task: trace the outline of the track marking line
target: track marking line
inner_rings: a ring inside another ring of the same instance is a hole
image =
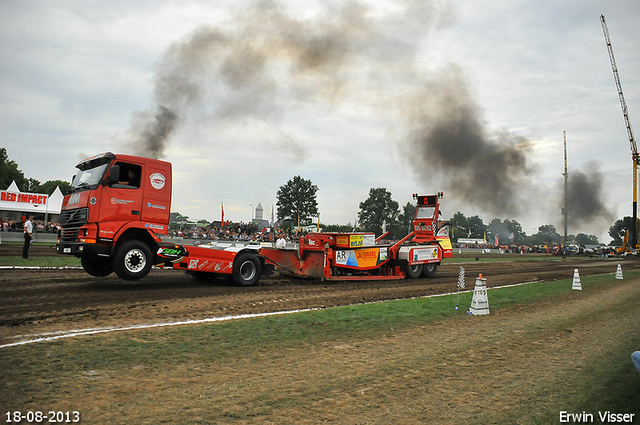
[[[47,332],[38,334],[18,335],[12,336],[7,338],[15,339],[29,337],[33,338],[8,344],[0,345],[0,349],[40,342],[50,342],[62,339],[83,336],[87,336],[120,331],[139,330],[175,326],[179,326],[219,322],[251,318],[263,317],[299,313],[326,309],[323,307],[300,309],[274,312],[247,314],[235,315],[171,322],[99,328],[92,328],[64,331]],[[438,297],[458,294],[458,292],[458,291],[448,293],[406,298],[384,300],[340,306],[345,307],[352,305],[363,305],[396,301],[404,299],[417,299]],[[493,287],[487,289],[495,289],[519,286],[534,283],[538,283],[543,281],[532,281]],[[459,293],[464,293],[473,292],[472,288],[470,290],[459,291]]]

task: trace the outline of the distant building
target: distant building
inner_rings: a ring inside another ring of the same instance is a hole
[[[263,219],[263,216],[264,210],[260,202],[258,204],[255,209],[255,215],[252,221],[255,224],[261,229],[264,228],[269,228],[270,224],[268,220]]]

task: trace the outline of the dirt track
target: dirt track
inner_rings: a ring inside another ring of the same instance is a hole
[[[225,282],[205,282],[196,280],[183,272],[155,269],[142,281],[131,283],[122,281],[114,275],[104,278],[93,278],[81,270],[33,270],[3,269],[0,274],[0,345],[21,340],[20,336],[75,329],[146,324],[242,314],[337,306],[365,302],[421,296],[455,291],[460,265],[465,268],[467,288],[472,288],[477,275],[481,273],[485,276],[489,287],[525,282],[572,278],[575,267],[579,269],[581,276],[614,272],[618,263],[627,271],[638,269],[640,264],[637,260],[567,258],[551,258],[541,261],[476,262],[471,257],[454,264],[446,264],[440,267],[435,278],[382,282],[361,282],[335,283],[279,278],[263,279],[258,287],[242,288],[229,285]]]

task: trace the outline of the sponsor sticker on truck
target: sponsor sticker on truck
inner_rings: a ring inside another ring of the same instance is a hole
[[[335,260],[336,264],[346,266],[362,268],[368,268],[375,267],[388,259],[388,250],[385,246],[381,248],[367,248],[352,250],[337,250],[335,253]]]
[[[152,173],[150,177],[150,183],[152,187],[158,190],[160,190],[165,186],[166,180],[165,176],[163,174],[159,173]]]
[[[424,248],[417,248],[412,250],[412,261],[415,262],[422,261],[426,261],[438,258],[438,252],[437,247],[428,247]]]

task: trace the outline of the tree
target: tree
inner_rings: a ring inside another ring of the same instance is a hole
[[[24,188],[20,188],[21,190],[22,191],[32,193],[45,193],[40,190],[41,185],[40,181],[37,180],[32,178],[28,178],[26,185],[25,184]]]
[[[50,196],[54,192],[56,187],[59,187],[63,195],[68,191],[70,187],[70,183],[65,181],[59,180],[49,180],[38,187],[38,193],[44,193]]]
[[[625,237],[628,231],[630,231],[633,223],[633,218],[629,216],[625,216],[624,218],[616,221],[613,226],[610,227],[608,232],[610,236],[613,240],[611,241],[610,245],[615,246],[622,246]],[[638,231],[639,227],[637,223],[636,228]],[[631,237],[627,238],[630,242]],[[640,220],[637,221],[640,222]]]
[[[384,188],[371,188],[369,192],[369,198],[360,203],[358,217],[360,224],[365,230],[374,232],[378,235],[382,234],[382,225],[385,223],[390,226],[396,222],[399,214],[399,204],[391,198],[391,193]]]
[[[490,221],[490,222],[488,226],[488,232],[490,236],[492,241],[494,240],[496,236],[498,236],[498,240],[500,243],[500,236],[501,231],[504,233],[503,227],[500,219],[496,218],[495,218]]]
[[[458,210],[452,217],[449,221],[449,226],[451,233],[452,238],[455,242],[459,238],[464,238],[468,237],[469,223],[468,219],[464,216],[465,215]]]
[[[468,218],[468,229],[471,233],[471,238],[484,238],[485,234],[487,230],[487,226],[483,222],[483,221],[478,215]]]
[[[509,239],[513,241],[516,244],[520,242],[525,235],[525,233],[522,229],[521,224],[515,220],[511,220],[505,219],[503,223],[505,227],[509,232]]]
[[[18,169],[18,164],[14,161],[8,159],[8,155],[4,147],[0,149],[0,189],[4,190],[8,188],[12,181],[15,181],[18,188],[22,191],[27,191],[29,185],[29,181],[25,177],[22,171]]]
[[[588,235],[581,233],[580,233],[576,236],[575,240],[576,242],[579,246],[592,245],[599,245],[599,242],[596,236],[592,235]]]
[[[312,184],[311,180],[304,179],[300,176],[296,176],[284,185],[280,187],[277,193],[277,218],[280,220],[290,220],[301,225],[306,225],[310,223],[313,216],[317,216],[318,212],[316,197],[316,193],[318,190],[318,186]]]
[[[183,215],[178,212],[171,212],[170,215],[169,223],[169,227],[172,231],[173,230],[181,229],[184,224],[188,223],[188,221],[189,217]]]
[[[500,245],[501,244],[518,244],[525,237],[525,233],[523,232],[521,224],[515,220],[506,219],[502,221],[498,218],[493,218],[488,227],[490,234],[492,238],[498,235]]]
[[[554,225],[552,224],[547,224],[538,227],[537,235],[541,242],[552,243],[560,243],[561,237],[558,233]]]
[[[401,212],[398,217],[398,221],[399,225],[403,227],[407,231],[402,235],[398,235],[403,237],[410,233],[413,227],[411,227],[417,206],[407,201],[407,204],[403,207]]]
[[[350,223],[348,223],[345,225],[335,224],[329,225],[325,225],[321,223],[320,226],[326,232],[351,232],[354,230],[354,226]]]

